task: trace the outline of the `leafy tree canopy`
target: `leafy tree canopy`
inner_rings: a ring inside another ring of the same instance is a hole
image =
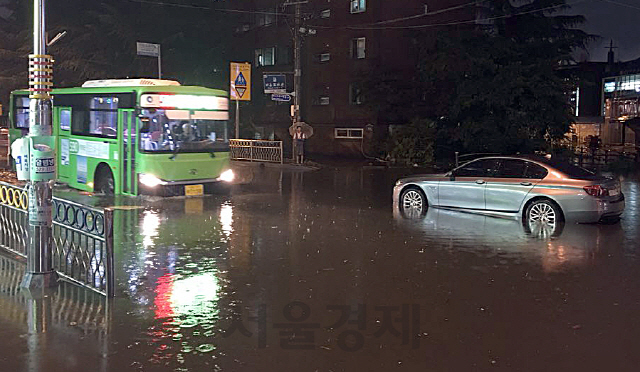
[[[553,140],[563,137],[573,120],[569,105],[568,95],[572,88],[570,82],[558,75],[558,67],[570,60],[572,51],[585,46],[592,37],[575,27],[585,20],[580,16],[563,15],[568,8],[564,0],[490,0],[479,3],[478,16],[484,23],[463,29],[439,28],[434,42],[433,29],[418,36],[421,49],[418,64],[420,79],[409,85],[398,83],[404,79],[394,79],[392,74],[382,74],[384,89],[400,92],[412,91],[407,96],[422,98],[417,100],[390,105],[380,90],[372,86],[372,104],[377,105],[389,116],[409,121],[412,116],[433,119],[437,124],[437,146],[440,154],[456,152],[525,152],[544,147]]]
[[[136,41],[161,43],[163,78],[176,79],[183,83],[216,87],[226,87],[226,77],[221,73],[229,57],[225,55],[229,17],[224,17],[221,13],[190,7],[191,5],[224,6],[223,2],[213,3],[203,0],[190,1],[188,7],[180,7],[157,5],[150,2],[122,1],[48,0],[47,5],[47,32],[50,39],[60,31],[67,31],[66,36],[50,47],[47,52],[53,55],[56,61],[54,68],[54,85],[60,87],[77,85],[89,79],[97,79],[157,76],[157,61],[150,57],[136,56]],[[14,0],[0,0],[0,32],[3,36],[0,40],[0,101],[6,102],[9,91],[27,86],[27,57],[32,48],[32,1]]]

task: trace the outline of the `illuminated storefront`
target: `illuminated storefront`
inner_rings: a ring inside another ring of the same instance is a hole
[[[609,144],[631,144],[635,143],[635,132],[629,128],[625,123],[631,119],[640,117],[640,74],[632,74],[630,75],[622,75],[603,79],[602,110],[602,114],[604,117],[604,127],[602,131],[602,138],[604,143]]]

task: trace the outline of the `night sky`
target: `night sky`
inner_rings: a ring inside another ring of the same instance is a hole
[[[584,15],[588,21],[581,28],[589,33],[600,35],[602,38],[592,43],[589,49],[589,61],[606,61],[609,43],[613,40],[616,56],[616,60],[626,61],[640,58],[640,0],[589,0],[578,2],[569,0],[569,4],[574,3],[571,13]]]

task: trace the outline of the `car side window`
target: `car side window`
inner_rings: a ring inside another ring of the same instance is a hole
[[[498,163],[496,159],[484,159],[480,160],[474,161],[461,167],[454,171],[454,176],[459,177],[493,177],[496,171]]]
[[[496,177],[501,178],[524,178],[526,167],[527,165],[525,161],[516,159],[503,159],[496,175]]]
[[[542,179],[546,177],[548,173],[547,169],[537,164],[529,162],[527,162],[527,168],[525,174],[525,178],[532,179]]]

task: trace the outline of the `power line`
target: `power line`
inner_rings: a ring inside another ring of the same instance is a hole
[[[359,26],[365,26],[383,24],[393,23],[398,22],[420,18],[439,14],[459,9],[467,7],[472,5],[476,5],[481,2],[485,1],[487,0],[474,0],[474,1],[467,3],[451,7],[438,10],[431,12],[426,12],[421,14],[405,17],[388,20],[358,25]]]
[[[337,27],[325,26],[310,26],[310,27],[326,29],[337,29],[364,30],[379,30],[402,29],[420,29],[434,27],[470,24],[488,21],[492,21],[502,19],[539,12],[545,11],[578,4],[588,1],[593,1],[591,0],[580,0],[572,3],[560,4],[543,8],[520,12],[506,15],[477,19],[461,21],[455,21],[443,23],[406,26],[381,26],[377,27],[359,26],[341,26]],[[603,0],[606,1],[610,0]]]
[[[188,4],[180,4],[176,3],[159,1],[143,0],[128,0],[131,2],[148,4],[162,6],[170,6],[183,8],[196,9],[200,9],[221,12],[233,13],[256,14],[267,15],[284,16],[293,17],[293,14],[285,13],[274,12],[264,11],[255,11],[235,9],[227,9],[215,8],[204,6]]]
[[[633,9],[640,10],[640,7],[629,4],[623,3],[617,1],[609,0],[600,0],[602,1],[613,4],[621,6],[626,7]]]

